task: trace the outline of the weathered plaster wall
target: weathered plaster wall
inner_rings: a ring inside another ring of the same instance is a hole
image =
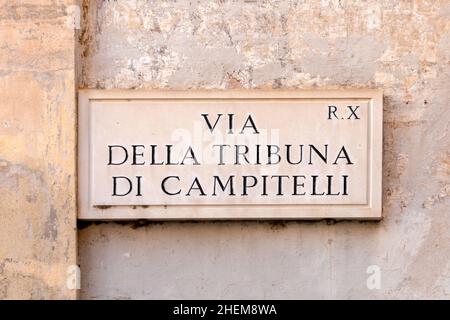
[[[75,291],[69,290],[66,285],[68,267],[75,264],[76,252],[75,125],[75,114],[74,29],[68,25],[66,8],[70,7],[71,1],[0,0],[0,290],[0,299],[75,299]]]
[[[83,298],[422,298],[450,298],[450,138],[449,134],[450,92],[450,2],[446,0],[374,1],[329,0],[279,1],[99,1],[85,1],[85,21],[81,41],[79,88],[211,88],[218,89],[243,88],[380,87],[384,89],[384,220],[380,222],[229,222],[122,224],[110,223],[85,225],[79,232]],[[378,265],[381,269],[381,290],[371,290],[366,287],[368,265]]]

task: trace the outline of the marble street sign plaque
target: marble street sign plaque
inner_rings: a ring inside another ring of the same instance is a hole
[[[320,219],[324,218],[351,219],[381,219],[382,119],[382,91],[368,90],[231,91],[149,91],[81,90],[79,94],[79,219],[190,219]]]

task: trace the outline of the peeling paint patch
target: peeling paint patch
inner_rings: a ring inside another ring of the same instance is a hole
[[[423,207],[427,209],[430,209],[439,203],[445,201],[446,198],[449,197],[450,193],[450,184],[447,184],[439,190],[439,193],[435,195],[428,198],[427,199],[423,204]]]

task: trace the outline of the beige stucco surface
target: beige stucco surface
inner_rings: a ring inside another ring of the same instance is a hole
[[[204,88],[220,89],[241,88],[275,89],[280,88],[382,88],[384,92],[384,121],[383,222],[291,222],[109,223],[95,224],[83,223],[79,232],[79,261],[82,267],[82,298],[450,298],[450,202],[449,122],[450,76],[450,2],[443,1],[180,1],[92,1],[85,5],[85,28],[80,43],[80,88],[171,88],[175,89]],[[381,289],[369,290],[366,285],[369,265],[379,265],[381,273]]]
[[[75,264],[76,252],[75,134],[74,39],[74,29],[68,25],[66,8],[71,5],[70,1],[6,1],[0,1],[0,299],[70,299],[75,297],[76,290],[69,290],[66,285],[68,267]]]

